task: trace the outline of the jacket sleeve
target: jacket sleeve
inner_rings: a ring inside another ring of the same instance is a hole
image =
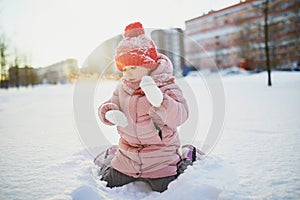
[[[163,91],[163,96],[164,96],[162,105],[158,108],[152,107],[149,112],[149,114],[155,124],[162,127],[162,126],[166,125],[173,129],[175,129],[186,121],[188,117],[189,113],[187,103],[183,95],[181,90],[177,85],[173,84],[173,86]]]
[[[119,110],[119,86],[118,86],[113,93],[113,96],[108,100],[101,105],[99,106],[98,111],[98,115],[101,121],[106,124],[109,125],[114,125],[114,124],[107,120],[105,117],[106,112],[110,110]]]

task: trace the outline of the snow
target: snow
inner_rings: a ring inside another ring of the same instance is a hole
[[[118,46],[117,51],[118,56],[121,56],[128,53],[128,52],[131,54],[137,54],[136,51],[148,52],[150,48],[151,49],[153,49],[155,47],[152,41],[143,34],[142,34],[135,37],[131,37],[125,38],[122,40],[120,42]],[[149,61],[153,62],[155,60],[148,56],[144,55],[146,54],[141,54],[140,52],[139,56],[142,56]]]
[[[5,90],[0,90],[0,175],[0,199],[72,199],[76,200],[87,199],[258,199],[300,199],[300,106],[299,102],[300,72],[272,72],[273,87],[267,87],[267,73],[227,75],[222,80],[226,97],[225,120],[223,128],[223,134],[211,154],[202,160],[198,161],[176,180],[169,185],[169,189],[163,193],[151,192],[148,185],[142,182],[136,182],[117,188],[110,189],[105,187],[105,183],[97,179],[95,167],[92,162],[95,153],[78,131],[73,106],[74,85],[62,85],[54,86],[46,85],[33,88],[25,88]],[[201,78],[193,76],[184,79],[192,89],[198,102],[197,109],[199,110],[197,134],[181,134],[181,140],[197,143],[201,146],[201,141],[208,129],[211,122],[213,106],[210,102],[210,94]],[[94,104],[95,108],[112,93],[115,82],[106,81],[96,87]],[[99,123],[99,127],[111,143],[115,143],[118,138],[115,129]]]
[[[128,49],[133,49],[137,48],[142,47],[145,49],[149,49],[154,46],[153,45],[153,44],[150,39],[149,39],[143,34],[142,34],[135,37],[130,37],[123,39],[120,43],[118,47],[122,47]]]

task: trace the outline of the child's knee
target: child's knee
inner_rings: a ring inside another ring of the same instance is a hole
[[[160,192],[165,192],[163,191],[167,190],[169,183],[175,180],[176,178],[176,176],[168,176],[170,177],[166,177],[154,179],[147,179],[147,180],[151,187],[153,191]]]
[[[101,178],[101,180],[108,182],[106,186],[111,188],[116,187],[122,186],[129,183],[134,181],[135,179],[132,177],[126,175],[118,171],[111,167],[104,172]]]

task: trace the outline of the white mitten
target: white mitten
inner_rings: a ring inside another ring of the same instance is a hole
[[[125,127],[128,125],[127,117],[124,114],[124,113],[118,110],[110,110],[105,113],[105,118],[112,123],[118,126]]]
[[[155,107],[160,107],[162,103],[163,99],[163,95],[161,91],[157,86],[155,82],[152,78],[153,77],[148,76],[144,76],[141,81],[140,86],[142,90],[143,90],[146,96],[146,97],[151,104]]]

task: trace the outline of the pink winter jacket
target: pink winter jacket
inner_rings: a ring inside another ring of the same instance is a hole
[[[177,170],[177,164],[180,160],[180,156],[178,151],[180,143],[176,128],[188,119],[188,109],[187,104],[180,89],[174,82],[174,78],[172,77],[173,67],[171,61],[165,56],[159,53],[158,62],[158,66],[150,75],[154,80],[163,93],[163,102],[160,108],[153,107],[148,101],[142,90],[139,87],[139,83],[132,84],[124,80],[116,89],[113,94],[112,98],[104,103],[99,107],[98,114],[102,122],[108,125],[114,125],[105,118],[105,113],[110,110],[120,110],[127,116],[128,126],[124,128],[117,126],[117,129],[120,136],[119,145],[119,149],[116,154],[111,163],[113,168],[129,176],[147,178],[160,178],[175,175]]]

